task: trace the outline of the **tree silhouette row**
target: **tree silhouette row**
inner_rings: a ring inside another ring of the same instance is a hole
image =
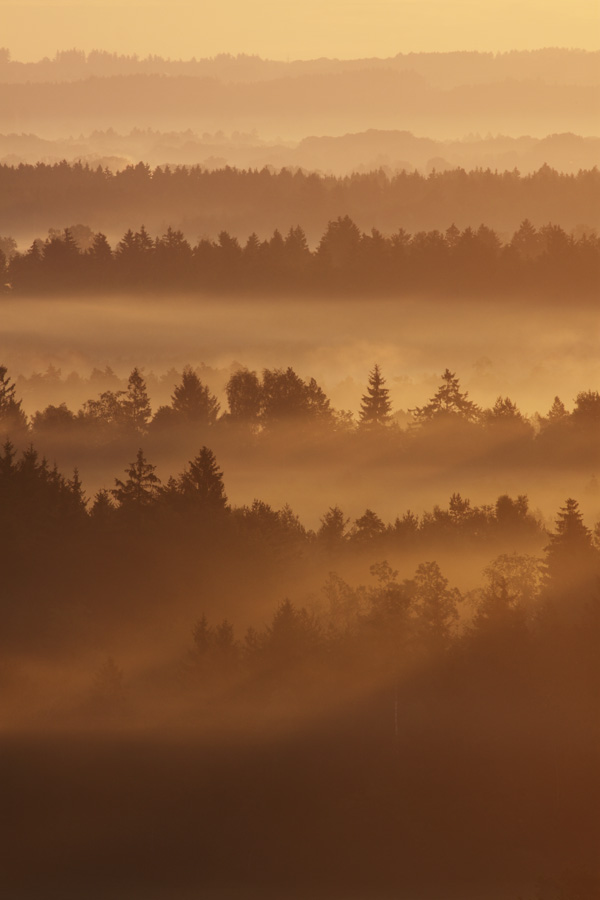
[[[407,427],[402,429],[395,418],[389,389],[379,366],[373,366],[361,401],[357,421],[349,411],[337,411],[314,378],[303,379],[292,369],[264,369],[261,376],[249,369],[239,369],[230,376],[225,389],[229,409],[222,412],[218,399],[190,366],[184,368],[179,383],[174,385],[170,405],[160,406],[153,415],[144,377],[137,367],[130,373],[126,389],[104,390],[97,398],[86,401],[76,414],[64,403],[48,406],[27,419],[6,366],[0,366],[0,434],[23,444],[30,435],[41,441],[49,439],[90,440],[96,444],[143,437],[175,439],[185,433],[200,435],[243,435],[262,441],[291,432],[325,439],[329,437],[397,440],[406,447],[416,446],[417,452],[430,442],[437,446],[442,433],[454,433],[465,442],[481,440],[496,442],[508,453],[512,446],[538,446],[541,454],[557,450],[585,451],[592,460],[599,444],[600,394],[594,390],[580,391],[570,412],[557,396],[546,415],[524,416],[510,397],[499,396],[491,408],[481,409],[461,387],[458,376],[446,368],[434,395],[422,406],[409,410]]]
[[[454,221],[462,228],[484,223],[501,234],[503,240],[527,217],[539,227],[547,222],[560,223],[567,232],[597,228],[600,197],[600,171],[596,168],[569,175],[544,166],[532,175],[477,169],[468,172],[460,168],[425,175],[403,171],[390,177],[382,170],[337,177],[296,170],[242,170],[230,167],[210,171],[199,167],[150,167],[141,161],[118,172],[65,162],[53,164],[0,165],[0,234],[45,234],[49,226],[85,223],[113,238],[141,222],[155,234],[163,233],[166,223],[194,238],[198,235],[214,238],[221,228],[240,239],[254,230],[264,239],[277,228],[285,234],[300,222],[312,247],[330,222],[347,215],[365,232],[372,227],[390,235],[401,227],[412,233],[442,230]]]
[[[129,229],[113,251],[103,233],[93,235],[89,248],[82,252],[70,230],[33,243],[26,253],[0,254],[0,277],[7,291],[22,293],[57,293],[89,291],[200,292],[270,292],[290,294],[301,292],[388,293],[397,295],[422,290],[446,294],[515,291],[531,291],[549,295],[575,292],[579,295],[595,294],[600,273],[600,239],[594,236],[570,237],[558,225],[548,225],[538,230],[526,219],[509,242],[503,245],[494,231],[482,225],[476,230],[451,227],[444,233],[433,231],[410,235],[401,229],[389,238],[374,229],[370,234],[363,234],[348,216],[330,222],[315,251],[310,250],[302,227],[291,228],[284,238],[277,230],[270,239],[261,241],[254,232],[243,246],[224,230],[215,242],[204,239],[192,248],[182,233],[169,228],[163,237],[152,239],[144,226],[136,233]]]

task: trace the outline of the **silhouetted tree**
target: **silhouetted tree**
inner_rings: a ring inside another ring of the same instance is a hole
[[[595,580],[600,573],[598,553],[594,547],[591,532],[584,524],[583,517],[576,500],[569,498],[559,512],[555,522],[556,530],[551,534],[549,543],[545,549],[546,581],[552,596],[571,597],[593,589]]]
[[[411,411],[417,423],[421,424],[434,421],[450,421],[454,419],[461,419],[465,421],[475,421],[479,414],[479,409],[476,404],[468,399],[468,392],[461,392],[459,381],[455,374],[446,369],[442,376],[442,383],[435,395],[424,407],[418,407]]]
[[[262,380],[262,420],[265,425],[272,426],[294,421],[333,422],[334,416],[329,401],[314,379],[306,383],[298,376],[292,368],[288,367],[285,371],[280,369],[264,370]]]
[[[151,409],[145,380],[136,366],[129,376],[127,388],[120,401],[119,408],[120,418],[125,425],[140,433],[144,433],[151,418]]]
[[[21,407],[21,401],[15,398],[16,387],[8,375],[7,367],[0,365],[0,436],[6,436],[10,435],[15,438],[19,437],[27,430],[27,419]]]
[[[443,648],[449,645],[458,618],[458,609],[457,605],[461,598],[460,592],[456,589],[450,589],[448,579],[443,576],[438,564],[434,562],[426,562],[419,565],[413,580],[414,584],[414,603],[420,629],[425,640],[435,648]]]
[[[363,542],[372,541],[379,538],[385,534],[385,524],[376,513],[369,509],[366,509],[364,514],[355,520],[352,530],[351,536],[353,541]]]
[[[218,466],[214,453],[204,445],[196,456],[189,464],[176,483],[179,491],[186,501],[193,503],[196,508],[208,513],[217,513],[222,512],[226,509],[227,501],[223,483],[223,474]]]
[[[391,403],[389,399],[389,391],[385,386],[385,380],[381,374],[379,367],[376,363],[370,374],[366,393],[361,399],[361,407],[359,417],[359,427],[366,429],[378,428],[389,424],[391,420]]]
[[[317,248],[317,258],[326,271],[341,272],[348,272],[352,270],[356,261],[361,239],[360,231],[348,215],[329,222],[326,230]]]
[[[600,426],[600,393],[597,391],[586,391],[578,393],[576,398],[574,408],[571,417],[573,423],[577,426],[597,430]]]
[[[216,421],[220,407],[216,398],[202,382],[190,366],[186,366],[183,371],[181,383],[175,387],[172,397],[172,408],[181,419],[191,424],[204,425],[213,425]]]
[[[125,470],[128,477],[126,481],[115,479],[116,488],[110,492],[124,510],[141,510],[150,506],[156,501],[160,480],[155,474],[156,466],[148,463],[144,456],[141,447],[137,453],[135,461]]]
[[[42,411],[36,412],[33,416],[31,421],[32,427],[34,432],[41,435],[46,434],[60,434],[67,435],[73,428],[78,420],[75,415],[66,405],[66,403],[61,403],[59,406],[49,405]]]
[[[226,386],[226,391],[230,413],[232,421],[250,425],[257,425],[261,414],[262,396],[262,387],[256,372],[242,369],[231,375]]]
[[[342,545],[346,536],[346,529],[349,521],[339,507],[335,506],[330,508],[320,519],[320,526],[317,532],[317,538],[321,542],[330,550],[338,548]]]

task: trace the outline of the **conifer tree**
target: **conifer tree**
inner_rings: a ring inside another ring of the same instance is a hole
[[[129,468],[125,470],[128,477],[126,481],[115,479],[116,488],[110,491],[122,508],[139,509],[151,506],[156,498],[160,480],[155,474],[156,466],[148,463],[144,456],[141,447],[137,453],[135,461],[131,463]]]
[[[547,563],[550,571],[559,564],[568,560],[581,553],[586,553],[592,549],[591,532],[584,524],[582,515],[577,500],[569,498],[560,509],[555,521],[556,531],[550,535],[550,544],[546,547],[547,557]]]
[[[21,407],[21,401],[15,398],[16,387],[8,375],[7,367],[0,365],[0,436],[15,435],[19,432],[25,431],[27,427],[27,419]]]
[[[369,376],[369,380],[366,394],[361,398],[361,408],[359,418],[359,427],[364,428],[374,428],[388,425],[391,419],[391,403],[389,399],[389,391],[385,386],[385,381],[377,364],[376,363]]]
[[[120,402],[120,410],[124,423],[141,433],[145,431],[151,416],[151,409],[145,381],[137,367],[129,375],[127,391]]]
[[[468,392],[461,392],[459,379],[447,368],[442,376],[442,383],[433,398],[423,407],[411,410],[417,423],[423,423],[441,419],[458,418],[468,421],[473,421],[477,419],[480,413],[479,409],[476,404],[468,399]]]
[[[206,510],[216,512],[225,510],[227,503],[223,482],[223,473],[219,468],[213,451],[203,445],[196,457],[189,463],[187,468],[178,480],[178,488],[181,495]]]
[[[190,366],[186,366],[183,371],[181,383],[175,387],[172,397],[172,407],[175,412],[188,422],[200,424],[213,425],[216,421],[220,407],[216,397],[210,393],[208,388],[200,379]]]

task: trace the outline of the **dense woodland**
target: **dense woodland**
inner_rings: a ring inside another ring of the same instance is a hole
[[[389,238],[373,228],[370,234],[362,233],[348,215],[330,222],[315,251],[310,250],[302,227],[291,228],[284,238],[277,229],[271,238],[262,241],[253,232],[243,246],[226,231],[221,231],[217,241],[201,240],[193,248],[182,233],[169,227],[163,236],[153,239],[143,225],[139,231],[128,230],[113,251],[104,234],[94,234],[88,226],[77,226],[33,243],[27,253],[16,252],[14,238],[0,239],[9,256],[0,248],[0,282],[4,282],[4,291],[28,295],[84,293],[169,293],[174,291],[200,293],[258,292],[292,295],[317,295],[332,291],[346,295],[372,293],[402,296],[422,292],[456,295],[457,290],[473,296],[528,292],[531,296],[562,297],[576,291],[579,298],[596,297],[600,273],[600,240],[594,233],[573,239],[559,226],[549,224],[538,230],[526,219],[505,245],[493,230],[483,225],[461,231],[453,224],[443,233],[437,230],[411,235],[401,229]],[[73,233],[80,235],[89,246],[82,252]]]
[[[132,371],[124,389],[110,368],[96,374],[95,382],[106,387],[74,413],[65,403],[51,404],[27,418],[16,395],[16,386],[5,367],[0,365],[0,434],[24,446],[31,439],[50,453],[63,446],[101,450],[112,447],[128,447],[143,438],[156,448],[194,439],[208,440],[215,446],[242,441],[247,453],[292,441],[297,449],[313,445],[323,452],[353,454],[369,444],[387,447],[389,452],[398,454],[398,461],[423,458],[470,456],[536,466],[567,462],[595,465],[600,453],[600,394],[592,389],[579,392],[570,411],[557,395],[546,414],[526,417],[510,397],[499,395],[492,407],[482,409],[461,388],[458,376],[446,369],[435,394],[421,406],[404,412],[400,426],[398,414],[393,412],[389,389],[378,365],[373,366],[356,420],[349,410],[335,410],[315,378],[302,379],[293,369],[264,369],[261,374],[240,367],[226,383],[227,409],[222,409],[217,397],[189,365],[174,385],[170,404],[159,406],[153,414],[144,377],[138,368]]]
[[[401,227],[413,232],[445,231],[454,221],[462,230],[485,223],[506,241],[526,218],[538,228],[553,222],[578,238],[599,226],[600,173],[596,168],[568,176],[544,166],[531,175],[521,176],[518,171],[502,172],[457,169],[429,174],[402,172],[390,177],[383,170],[341,178],[287,170],[276,172],[269,169],[241,171],[227,167],[212,172],[200,167],[153,168],[141,162],[116,173],[79,164],[0,165],[0,233],[30,240],[50,227],[81,223],[116,238],[133,225],[145,224],[152,232],[164,233],[169,225],[192,236],[215,238],[224,229],[240,240],[255,230],[263,239],[276,228],[285,233],[301,224],[313,246],[320,239],[329,221],[348,216],[365,232],[374,227],[391,235]]]
[[[69,884],[80,890],[100,845],[113,861],[97,875],[100,890],[127,879],[158,889],[216,890],[225,878],[260,896],[276,896],[292,877],[296,889],[335,897],[492,880],[512,900],[524,894],[511,885],[539,885],[527,898],[595,900],[599,883],[593,864],[600,796],[597,777],[600,610],[600,526],[586,528],[576,499],[566,499],[548,530],[529,509],[527,496],[501,496],[481,507],[458,495],[419,517],[407,510],[387,525],[371,508],[351,523],[338,506],[325,510],[317,530],[306,529],[288,506],[278,510],[259,500],[238,508],[227,499],[225,479],[213,450],[202,445],[181,471],[162,481],[141,448],[107,488],[88,499],[77,472],[67,478],[31,445],[19,452],[8,439],[0,452],[0,521],[1,709],[11,722],[42,741],[15,735],[3,744],[4,763],[13,776],[4,791],[5,808],[20,834],[23,816],[35,815],[35,860],[25,866],[26,847],[9,836],[10,858],[4,883],[65,885],[66,871],[58,846],[67,840],[76,861],[69,864]],[[263,436],[290,412],[335,426],[336,420],[317,384],[302,381],[291,371],[238,372],[228,383],[229,412],[219,419],[216,400],[188,369],[160,416],[168,429],[179,421],[233,419]],[[2,368],[2,424],[23,441],[41,438],[45,425],[61,430],[87,418],[146,443],[153,423],[140,372],[133,371],[126,392],[105,392],[76,417],[63,407],[36,414],[29,434],[12,381]],[[530,429],[507,398],[484,414],[463,394],[453,373],[445,372],[438,393],[414,413],[416,434],[442,422],[490,428],[505,415],[520,429]],[[569,415],[557,399],[536,440],[556,429],[598,440],[599,394],[586,392]],[[361,404],[359,431],[378,441],[391,431],[387,390],[376,366]],[[436,560],[449,554],[467,567],[484,558],[477,587],[459,591]],[[41,790],[49,802],[47,816],[36,800]],[[311,849],[298,869],[298,845]],[[230,855],[231,840],[248,850]],[[427,866],[433,852],[443,871]],[[576,813],[577,829],[562,826]],[[171,851],[164,857],[167,821]],[[282,804],[295,812],[281,819]]]
[[[562,604],[560,615],[571,621],[597,614],[600,522],[593,535],[584,525],[577,502],[569,498],[557,517],[555,532],[547,535],[541,522],[529,512],[527,497],[499,497],[494,504],[478,507],[454,493],[446,510],[438,506],[420,517],[408,511],[387,525],[370,509],[351,524],[337,506],[324,513],[317,532],[306,530],[288,506],[278,511],[257,499],[251,507],[234,508],[228,504],[221,472],[213,452],[204,445],[181,473],[162,483],[141,448],[111,490],[101,489],[89,503],[76,470],[68,480],[31,446],[19,454],[8,438],[0,459],[0,507],[2,511],[3,637],[7,651],[41,644],[52,654],[77,637],[96,640],[105,615],[113,628],[122,629],[130,614],[138,615],[142,602],[148,615],[164,614],[164,591],[227,591],[295,578],[312,566],[342,562],[346,554],[369,554],[373,559],[408,550],[426,554],[445,547],[466,555],[476,546],[505,554],[485,573],[490,585],[475,620],[499,625],[505,615],[523,628],[538,595]],[[332,614],[358,617],[352,626],[363,626],[364,606],[385,616],[407,615],[412,602],[430,622],[413,622],[419,640],[430,631],[434,649],[447,647],[457,622],[460,593],[449,588],[435,562],[420,565],[414,581],[396,582],[397,574],[386,563],[372,569],[381,586],[375,591],[356,593],[335,577],[329,585]],[[382,423],[382,397],[371,389],[363,400],[362,426],[371,430]],[[134,377],[129,399],[122,401],[132,417],[130,427],[143,428],[138,381]],[[439,407],[444,387],[428,406],[416,412],[422,419],[453,414]],[[310,620],[287,604],[286,614],[308,640]],[[545,559],[538,562],[528,556],[506,557],[506,553],[546,544]],[[210,649],[220,633],[204,622],[196,643]],[[174,399],[177,408],[186,410],[185,378]],[[333,640],[333,621],[321,623],[322,639]],[[81,577],[87,581],[85,602],[81,603]],[[463,397],[464,415],[474,412]],[[107,568],[105,559],[119,560]],[[227,628],[231,652],[235,645]],[[259,648],[267,637],[255,641]],[[222,570],[227,558],[229,573]],[[116,608],[108,598],[118,599]]]
[[[5,809],[21,829],[19,811],[38,810],[37,795],[44,785],[53,819],[35,818],[47,836],[31,865],[22,867],[25,850],[8,837],[12,853],[5,884],[21,886],[44,875],[45,883],[64,885],[65,871],[57,844],[67,839],[76,859],[69,867],[69,884],[81,885],[96,850],[89,845],[92,834],[114,861],[98,874],[98,887],[134,876],[138,884],[173,889],[172,856],[163,857],[166,817],[180,884],[210,891],[226,878],[266,897],[293,877],[297,890],[317,891],[326,880],[328,897],[488,879],[517,900],[510,884],[539,884],[535,897],[595,900],[598,882],[591,860],[598,826],[597,729],[600,549],[572,499],[565,500],[548,535],[528,512],[526,498],[501,497],[486,510],[473,509],[458,497],[420,522],[408,516],[389,529],[367,514],[349,529],[340,509],[328,510],[317,532],[306,532],[290,510],[274,511],[258,501],[250,508],[231,508],[215,455],[204,446],[180,473],[161,486],[141,450],[110,490],[87,506],[77,476],[67,480],[30,449],[17,456],[8,442],[0,455],[2,606],[2,704],[13,721],[44,732],[43,751],[18,739],[4,742],[4,761],[14,776],[4,793]],[[474,544],[483,540],[490,555],[478,588],[464,594],[451,585],[432,556],[428,529],[467,560]],[[299,580],[307,570],[323,572],[322,588],[297,603],[282,594],[268,615],[263,600]],[[372,559],[368,583],[357,585],[336,573],[359,548]],[[424,561],[396,569],[386,559],[411,543]],[[67,656],[71,672],[67,688],[51,669]],[[128,733],[127,739],[89,739],[98,729],[106,735]],[[298,870],[298,843],[312,850]],[[432,852],[444,863],[432,873],[426,862]],[[79,731],[66,743],[57,736],[75,725]],[[565,830],[562,823],[576,812],[578,827]],[[249,852],[229,855],[231,839]],[[294,816],[281,818],[282,804],[293,806]],[[37,671],[18,665],[34,656]],[[506,861],[506,846],[522,851]]]
[[[188,165],[186,157],[159,157],[151,168],[140,149],[132,164],[0,163],[0,572],[1,890],[15,900],[37,897],[226,900],[598,900],[600,628],[600,398],[594,378],[592,330],[600,271],[600,172],[575,161],[595,143],[564,132],[595,130],[598,99],[597,53],[549,49],[531,52],[402,54],[390,59],[275,61],[246,56],[178,61],[72,50],[26,65],[0,49],[0,129],[77,148],[71,135],[86,131],[99,145],[125,130],[138,148],[158,134],[191,155],[196,131],[206,144],[259,144],[258,132],[298,156],[295,162]],[[489,132],[487,152],[515,153],[525,133],[533,156],[554,144],[569,156],[570,175],[539,162],[527,176],[507,165],[466,170],[437,156],[435,139],[458,138],[468,131]],[[401,128],[433,136],[420,145],[427,175],[376,161],[418,141]],[[302,170],[339,153],[351,154],[347,178]],[[353,394],[365,358],[364,382],[348,411],[329,399]],[[487,399],[477,404],[461,384],[459,370],[472,373],[467,385]],[[358,173],[354,153],[377,162]],[[437,385],[421,373],[446,366]],[[79,369],[65,380],[51,363]],[[150,380],[141,364],[169,371]],[[494,399],[505,373],[511,386]]]

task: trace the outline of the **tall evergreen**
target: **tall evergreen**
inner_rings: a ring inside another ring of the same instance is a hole
[[[219,412],[220,406],[216,398],[202,382],[190,366],[186,366],[183,371],[181,383],[175,387],[172,397],[172,409],[182,418],[191,423],[211,425],[215,423]]]
[[[135,461],[131,463],[129,468],[125,470],[128,477],[126,481],[115,479],[116,488],[110,491],[123,509],[139,510],[149,507],[156,500],[160,479],[155,474],[156,466],[148,463],[141,448],[137,452]]]
[[[376,363],[370,374],[366,394],[362,396],[359,418],[359,427],[366,428],[381,427],[387,425],[391,420],[391,403],[389,399],[389,391],[385,386],[385,380],[381,374],[380,367]]]
[[[423,423],[442,419],[457,418],[472,422],[478,418],[480,411],[476,404],[468,398],[468,392],[461,392],[459,378],[447,368],[442,375],[442,382],[433,398],[423,407],[411,410],[417,423]]]
[[[218,465],[213,451],[203,445],[196,457],[189,463],[187,468],[178,480],[178,488],[181,495],[186,499],[192,501],[205,511],[220,512],[226,510],[227,500],[223,483],[223,474]]]
[[[8,375],[8,369],[4,366],[0,364],[0,437],[11,436],[15,437],[18,433],[26,431],[27,425],[27,419],[21,407],[21,401],[16,399],[15,395],[16,391],[16,387],[14,383]]]
[[[122,419],[125,425],[131,427],[139,432],[145,432],[151,417],[151,408],[145,380],[136,366],[129,376],[127,390],[120,403]]]

